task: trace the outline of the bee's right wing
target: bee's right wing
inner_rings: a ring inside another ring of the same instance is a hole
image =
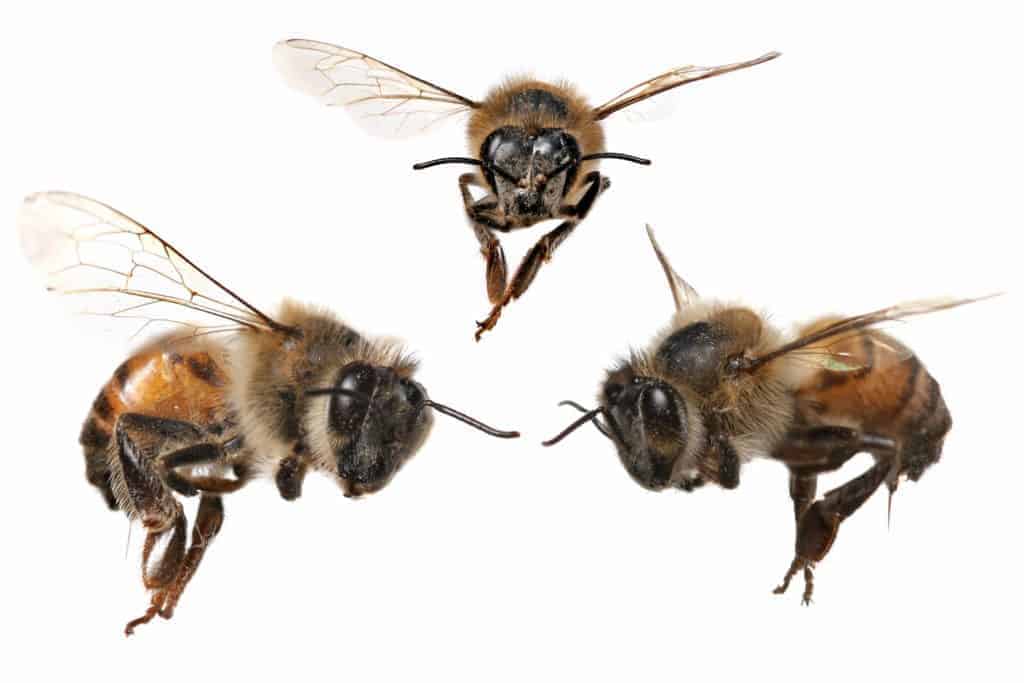
[[[138,334],[157,323],[185,329],[187,336],[246,329],[267,332],[287,332],[289,328],[270,318],[203,271],[175,248],[152,231],[111,207],[77,194],[62,192],[46,192],[27,196],[19,212],[18,227],[22,248],[30,262],[45,276],[48,289],[72,301],[77,312],[114,321],[130,321]]]
[[[315,96],[329,106],[343,105],[363,128],[373,134],[388,137],[405,137],[421,133],[441,122],[455,118],[479,107],[479,103],[354,50],[312,40],[292,39],[275,44],[273,55],[275,63],[289,85],[302,92]]]

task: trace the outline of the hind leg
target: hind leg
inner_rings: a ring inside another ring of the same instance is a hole
[[[775,589],[776,594],[784,593],[793,577],[801,568],[804,572],[805,588],[802,601],[805,605],[811,602],[813,591],[813,566],[827,555],[835,540],[841,523],[855,512],[879,487],[887,477],[890,467],[888,458],[879,461],[865,473],[845,484],[826,493],[824,497],[811,505],[803,513],[798,521],[795,557],[780,586]]]
[[[122,507],[141,522],[147,532],[142,554],[142,575],[144,586],[152,593],[149,607],[144,614],[126,624],[125,635],[131,635],[137,626],[148,622],[163,609],[170,595],[179,595],[184,586],[178,587],[178,578],[186,568],[189,558],[186,554],[186,520],[181,504],[176,500],[168,483],[168,474],[173,474],[173,466],[193,462],[202,457],[213,457],[210,453],[203,453],[195,442],[205,436],[196,426],[188,423],[129,413],[119,417],[114,429],[114,448],[109,460],[115,490]],[[209,505],[200,507],[201,512],[207,509],[207,517]]]
[[[224,511],[221,496],[211,495],[202,495],[193,528],[191,543],[173,583],[166,592],[162,607],[159,612],[160,616],[170,620],[183,591],[193,576],[209,545],[218,533],[223,523]]]
[[[837,534],[840,523],[858,509],[886,478],[895,459],[892,454],[896,444],[888,438],[843,427],[819,427],[792,432],[772,457],[788,464],[790,471],[790,490],[797,526],[796,554],[782,582],[773,592],[784,593],[795,575],[802,570],[805,579],[804,604],[809,604],[813,593],[813,566],[827,554]],[[826,493],[823,499],[813,503],[816,494],[818,474],[837,469],[856,454],[864,451],[876,453],[876,464],[867,472],[846,484]]]
[[[164,603],[168,588],[181,569],[185,551],[186,519],[179,504],[177,514],[169,528],[157,531],[149,530],[144,544],[142,558],[142,573],[144,586],[152,592],[150,605],[142,616],[127,622],[124,632],[126,636],[132,635],[136,627],[150,621],[160,610]]]

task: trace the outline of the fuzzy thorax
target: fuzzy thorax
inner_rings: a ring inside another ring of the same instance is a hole
[[[471,153],[479,154],[484,141],[493,131],[505,126],[524,128],[528,130],[563,129],[575,137],[583,155],[604,151],[604,136],[602,127],[593,117],[593,109],[573,85],[566,82],[549,83],[522,76],[510,78],[492,90],[478,108],[474,110],[468,125],[468,139]],[[532,107],[525,108],[520,105],[523,95],[530,91],[542,91],[552,96],[553,106]]]

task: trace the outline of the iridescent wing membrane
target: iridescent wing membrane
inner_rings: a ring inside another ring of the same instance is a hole
[[[277,44],[273,50],[274,61],[288,84],[297,90],[316,97],[329,106],[342,106],[351,113],[357,122],[370,133],[387,137],[405,137],[422,133],[445,121],[458,118],[480,105],[474,101],[354,50],[312,40],[292,39]]]
[[[111,207],[79,195],[65,192],[49,192],[30,195],[23,204],[17,221],[22,247],[30,262],[45,276],[48,289],[66,298],[76,312],[113,322],[124,322],[135,329],[133,336],[167,327],[179,330],[183,337],[244,330],[283,331],[287,329],[248,303],[202,270],[157,234]]]

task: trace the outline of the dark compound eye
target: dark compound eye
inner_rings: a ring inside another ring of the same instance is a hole
[[[335,394],[331,397],[330,420],[335,429],[345,432],[356,428],[363,419],[378,381],[377,376],[373,368],[367,364],[361,363],[355,363],[346,367],[342,372],[336,387],[347,392]]]
[[[669,390],[657,385],[653,385],[644,389],[640,399],[640,415],[647,433],[649,437],[675,440],[679,440],[684,432],[684,428],[680,418],[678,405],[675,398]]]
[[[665,391],[656,385],[643,392],[641,400],[641,411],[647,416],[656,417],[661,418],[669,414],[674,407],[674,403]]]

